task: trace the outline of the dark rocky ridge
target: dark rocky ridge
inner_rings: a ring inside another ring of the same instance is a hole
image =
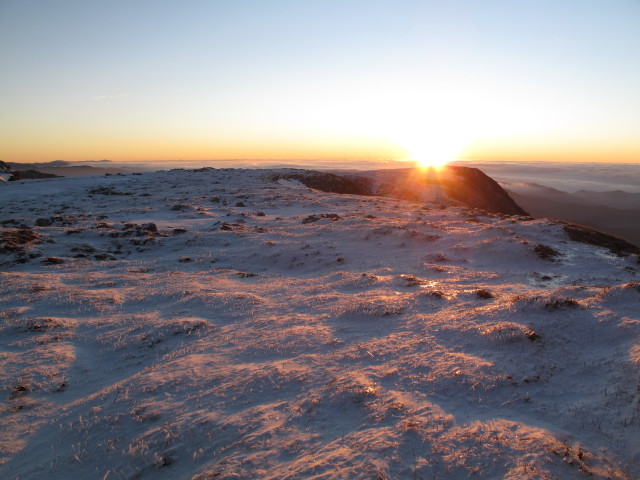
[[[448,166],[440,170],[418,170],[410,168],[402,169],[368,171],[355,174],[339,174],[306,170],[290,170],[272,175],[272,180],[283,179],[297,180],[310,188],[339,194],[376,195],[385,196],[420,202],[428,197],[442,193],[450,199],[460,202],[468,207],[481,209],[493,213],[528,216],[527,212],[520,207],[498,183],[476,168],[456,166]]]
[[[497,182],[477,168],[473,168],[457,166],[448,167],[456,172],[461,181],[455,182],[445,183],[448,194],[452,197],[468,205],[497,213],[529,216],[528,212],[521,208]]]
[[[363,172],[356,174],[339,174],[306,170],[296,170],[282,171],[271,176],[271,180],[286,179],[297,180],[310,188],[333,193],[374,196],[378,195],[414,201],[420,203],[424,198],[425,191],[429,192],[429,186],[436,186],[442,189],[449,198],[460,202],[468,207],[481,209],[491,213],[510,215],[529,216],[497,182],[476,168],[457,166],[448,166],[441,170],[430,170],[422,171],[410,169],[379,170]],[[637,255],[640,262],[640,248],[616,236],[581,225],[563,221],[558,221],[571,241],[589,244],[609,250],[612,254],[623,257]],[[544,250],[545,246],[540,245],[537,254],[551,258],[552,252]]]
[[[62,178],[62,176],[54,174],[46,173],[41,172],[36,170],[26,170],[22,171],[14,171],[14,177],[12,180],[39,179],[50,178]]]
[[[640,248],[622,239],[606,233],[580,225],[567,222],[560,222],[563,226],[565,232],[572,241],[593,245],[608,249],[612,253],[622,257],[632,255],[640,255]]]
[[[11,181],[26,179],[57,178],[61,176],[49,173],[45,173],[35,170],[31,169],[25,170],[15,170],[12,166],[13,164],[2,161],[0,161],[0,174],[8,175],[8,180]]]
[[[14,174],[13,170],[11,168],[6,162],[2,161],[0,161],[0,175],[2,175],[2,179],[5,180],[9,180],[13,178]]]
[[[372,196],[376,194],[373,183],[370,179],[351,175],[339,175],[331,173],[306,170],[288,169],[289,171],[285,173],[278,173],[271,175],[270,180],[275,181],[280,179],[291,180],[296,180],[302,183],[307,187],[327,192],[342,194],[350,194]]]

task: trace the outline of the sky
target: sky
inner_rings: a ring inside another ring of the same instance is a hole
[[[439,160],[579,161],[640,163],[640,0],[421,0],[325,0],[321,2],[281,0],[109,0],[0,0],[0,160],[21,162],[98,160],[131,161],[232,159]]]

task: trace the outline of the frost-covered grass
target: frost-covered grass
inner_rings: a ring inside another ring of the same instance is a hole
[[[316,192],[292,181],[268,182],[269,172],[254,170],[202,170],[0,184],[1,232],[5,249],[0,255],[0,377],[1,381],[0,474],[2,478],[386,479],[507,478],[637,478],[640,474],[640,292],[637,257],[616,257],[603,249],[570,241],[562,227],[548,221],[491,215],[452,203],[419,205],[392,199]]]

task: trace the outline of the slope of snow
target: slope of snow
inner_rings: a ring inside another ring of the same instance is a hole
[[[601,248],[570,241],[561,226],[548,221],[487,214],[462,207],[313,191],[296,182],[270,181],[270,170],[199,170],[14,182],[0,186],[0,302],[0,377],[2,381],[0,478],[101,478],[286,479],[602,478],[631,479],[640,476],[640,289],[637,257],[618,257]]]

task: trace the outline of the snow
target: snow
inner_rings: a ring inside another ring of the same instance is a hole
[[[305,188],[305,185],[299,181],[294,179],[278,179],[277,182],[278,184],[286,186],[298,187],[302,187]]]
[[[314,479],[555,478],[637,478],[640,474],[640,289],[637,256],[618,257],[601,248],[570,241],[558,223],[492,214],[459,206],[319,192],[292,181],[270,181],[272,170],[200,169],[121,175],[11,182],[0,187],[0,231],[6,250],[0,254],[0,376],[2,383],[0,476],[4,478]],[[537,245],[549,246],[560,255],[543,258]]]

